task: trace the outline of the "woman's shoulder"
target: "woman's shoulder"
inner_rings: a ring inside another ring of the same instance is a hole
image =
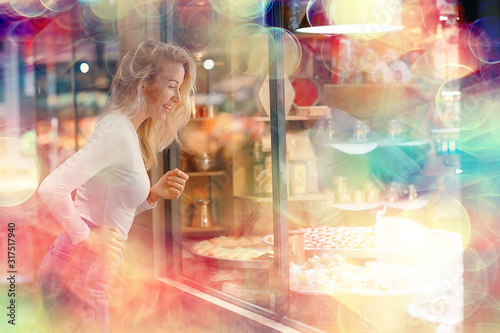
[[[123,125],[124,126],[130,124],[131,124],[131,120],[127,116],[119,114],[113,113],[109,113],[102,116],[98,123],[111,124]]]
[[[133,126],[130,119],[124,115],[116,114],[106,114],[97,122],[96,129],[113,131],[114,130],[124,130],[129,131],[134,130]]]
[[[129,137],[132,138],[135,130],[129,118],[125,116],[117,114],[105,114],[97,123],[93,135],[100,135],[108,137],[110,136],[115,137],[122,140]]]

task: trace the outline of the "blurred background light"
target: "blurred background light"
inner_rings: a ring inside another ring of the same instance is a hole
[[[206,70],[210,70],[214,68],[215,62],[211,59],[207,59],[203,62],[203,66]]]
[[[80,71],[85,74],[86,73],[88,73],[90,68],[89,64],[85,62],[84,62],[80,64]]]

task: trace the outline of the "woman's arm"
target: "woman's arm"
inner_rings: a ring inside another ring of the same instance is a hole
[[[165,175],[164,174],[156,184],[152,186],[149,193],[147,199],[136,209],[135,216],[149,209],[155,208],[157,205],[157,201],[162,198],[165,199],[175,199],[179,198],[182,194],[184,190],[186,182],[190,177],[179,169],[175,169],[170,171],[168,171]]]
[[[149,194],[148,197],[142,204],[138,206],[135,212],[135,214],[136,216],[141,213],[147,210],[149,210],[154,208],[157,206],[157,202],[154,202],[150,201]]]
[[[68,233],[73,243],[76,244],[84,240],[89,236],[90,230],[86,224],[78,214],[71,196],[72,192],[91,178],[100,171],[106,167],[118,164],[124,156],[123,152],[126,134],[123,129],[111,119],[105,117],[98,124],[87,144],[76,153],[69,158],[48,176],[41,184],[38,190],[38,194],[46,204],[57,220]]]

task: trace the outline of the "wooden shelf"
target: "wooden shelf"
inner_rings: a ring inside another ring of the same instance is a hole
[[[290,196],[288,197],[288,201],[307,201],[326,200],[328,199],[328,195],[323,193],[307,193],[302,195],[296,196]],[[247,200],[257,202],[272,202],[272,197],[264,197],[245,195],[241,195],[243,196],[236,196],[233,198],[238,199]]]
[[[210,171],[202,172],[204,171],[187,172],[187,175],[190,177],[195,177],[214,176],[223,176],[228,174],[228,172],[223,170],[224,171]]]
[[[301,121],[314,120],[325,119],[329,118],[328,114],[323,116],[286,116],[285,120],[288,121]],[[266,122],[270,121],[270,117],[261,116],[259,117],[248,117],[251,119],[258,121],[262,121]]]
[[[395,83],[382,83],[378,84],[374,83],[327,83],[322,86],[326,89],[367,89],[378,88],[382,89],[393,88],[405,89],[410,88],[417,88],[417,84],[407,83],[409,84]]]
[[[198,227],[194,228],[196,227],[183,226],[182,229],[182,233],[184,237],[191,238],[203,238],[220,236],[230,232],[229,228],[225,226],[220,226],[216,225],[216,226],[204,228]]]
[[[195,118],[191,117],[189,121],[201,122],[206,121],[216,121],[216,117],[214,116],[212,117],[197,117]]]

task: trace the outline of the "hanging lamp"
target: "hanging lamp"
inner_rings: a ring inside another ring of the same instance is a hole
[[[307,33],[328,35],[345,34],[350,34],[375,38],[386,32],[400,30],[404,28],[400,23],[401,0],[310,0],[306,8],[306,12],[295,32],[300,33]]]

